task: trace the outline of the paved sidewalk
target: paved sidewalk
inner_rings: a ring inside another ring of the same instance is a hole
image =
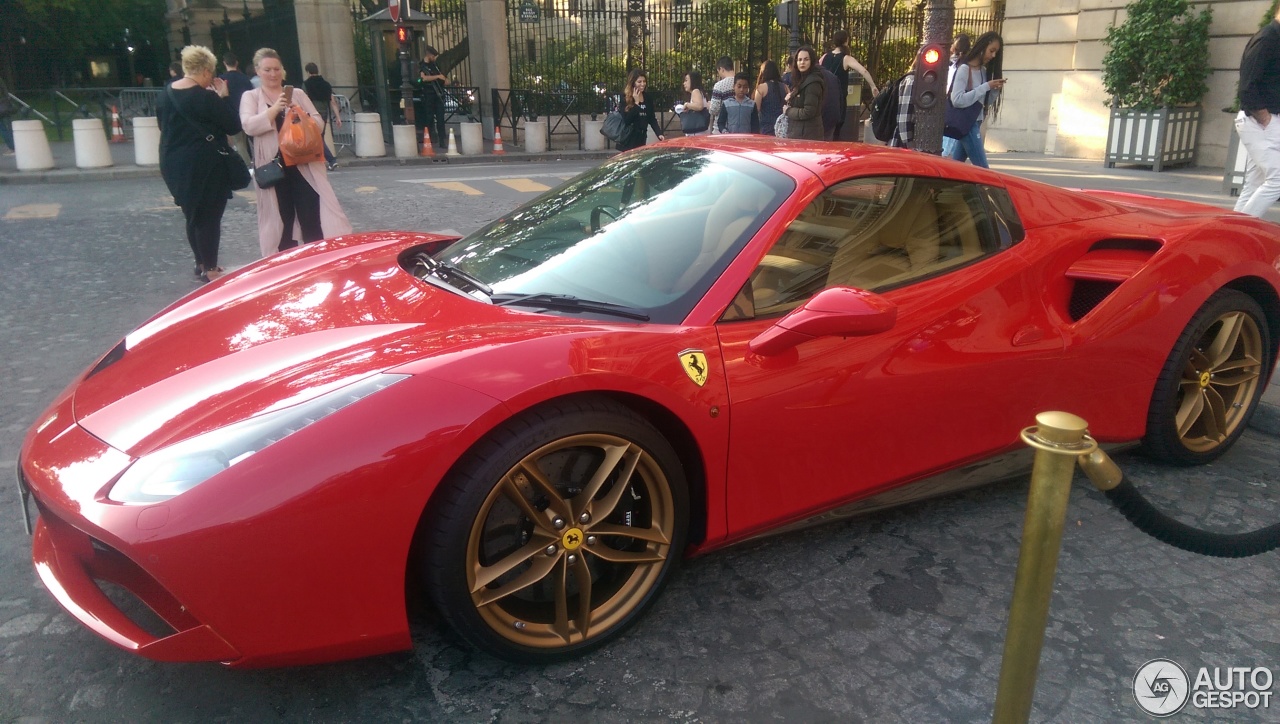
[[[1034,153],[992,153],[990,159],[993,169],[1063,187],[1112,190],[1193,201],[1229,209],[1235,201],[1223,191],[1223,169],[1208,167],[1175,168],[1156,173],[1145,167],[1120,167],[1108,169],[1098,160],[1057,157]],[[0,185],[114,180],[121,178],[159,177],[158,167],[140,167],[134,164],[134,149],[132,143],[110,144],[115,166],[101,169],[75,169],[74,144],[68,141],[50,143],[57,169],[43,172],[17,172],[14,156],[0,157]],[[540,154],[532,154],[510,149],[505,155],[443,156],[398,159],[391,156],[379,158],[356,158],[348,151],[338,157],[343,167],[391,166],[436,166],[472,164],[551,162],[558,160],[602,160],[613,155],[612,151],[555,150]],[[1255,415],[1251,426],[1261,431],[1280,437],[1280,376],[1274,375],[1263,397],[1263,404]],[[1280,222],[1279,205],[1267,214],[1269,221]]]

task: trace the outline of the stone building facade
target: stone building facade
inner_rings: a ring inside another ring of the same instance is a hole
[[[987,150],[1032,151],[1075,157],[1102,159],[1107,133],[1109,110],[1101,79],[1102,58],[1107,48],[1101,41],[1110,25],[1124,21],[1125,0],[1008,0],[1003,35],[1005,40],[1004,73],[1009,80],[997,122],[987,130]],[[1202,102],[1203,113],[1198,135],[1197,165],[1207,166],[1224,165],[1234,116],[1221,111],[1234,103],[1241,53],[1270,5],[1266,0],[1211,0],[1194,6],[1213,8],[1210,45],[1211,71],[1206,80],[1210,90]]]

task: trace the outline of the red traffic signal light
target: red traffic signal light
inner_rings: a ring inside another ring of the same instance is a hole
[[[396,26],[396,32],[397,42],[401,44],[408,44],[411,39],[410,29],[406,26]]]
[[[927,110],[935,106],[946,92],[946,73],[942,72],[943,68],[944,48],[938,44],[929,44],[922,47],[917,57],[915,68],[915,79],[913,87],[913,102],[917,110]]]

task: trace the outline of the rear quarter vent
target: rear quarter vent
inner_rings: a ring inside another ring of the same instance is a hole
[[[1067,312],[1073,322],[1079,321],[1100,304],[1125,282],[1137,274],[1162,246],[1159,242],[1151,240],[1104,240],[1095,244],[1069,267],[1065,275],[1070,283],[1070,294],[1067,305]]]

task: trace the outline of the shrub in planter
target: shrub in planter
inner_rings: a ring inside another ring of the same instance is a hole
[[[1110,27],[1103,41],[1109,48],[1103,59],[1103,87],[1110,97],[1111,113],[1105,159],[1107,167],[1120,163],[1152,165],[1157,172],[1170,163],[1189,163],[1193,161],[1200,114],[1199,103],[1208,90],[1205,80],[1210,70],[1208,42],[1212,13],[1208,8],[1195,15],[1186,0],[1136,0],[1126,6],[1127,18],[1119,25]]]
[[[1205,80],[1210,70],[1208,42],[1212,11],[1206,8],[1198,16],[1192,13],[1187,0],[1136,0],[1126,6],[1127,17],[1121,25],[1109,27],[1103,42],[1110,47],[1103,59],[1103,84],[1114,106],[1146,110],[1164,107],[1199,103],[1208,90]]]

